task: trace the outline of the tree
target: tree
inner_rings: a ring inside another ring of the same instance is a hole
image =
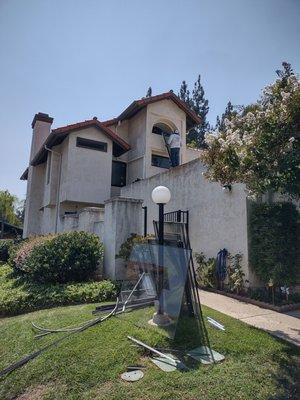
[[[15,207],[17,202],[17,197],[11,194],[6,190],[4,191],[0,191],[0,219],[14,225],[20,225],[20,221],[17,216]]]
[[[147,91],[146,96],[147,97],[151,97],[152,95],[152,90],[151,86],[150,86]]]
[[[275,82],[264,89],[261,97],[258,101],[243,108],[229,119],[225,118],[224,123],[224,128],[217,136],[214,132],[206,135],[206,141],[208,148],[202,156],[203,161],[207,167],[207,178],[225,185],[237,182],[244,183],[250,194],[259,195],[269,191],[274,191],[300,199],[300,82],[288,63],[283,63],[283,70],[277,71],[278,78]]]
[[[181,84],[180,90],[178,94],[178,97],[190,107],[191,107],[191,104],[190,93],[188,89],[188,86],[185,80],[183,80]]]
[[[187,143],[193,145],[198,148],[203,146],[204,142],[204,136],[207,131],[210,127],[206,119],[207,114],[209,110],[208,101],[205,97],[205,92],[203,87],[201,83],[201,75],[199,75],[197,80],[194,84],[194,86],[191,97],[186,81],[182,81],[179,93],[178,94],[179,98],[187,104],[201,119],[201,123],[195,127],[191,129],[187,136]]]
[[[217,116],[216,123],[216,129],[219,131],[223,131],[225,127],[225,119],[226,119],[230,120],[234,113],[234,108],[231,102],[232,101],[228,101],[227,105],[224,112],[221,117]]]

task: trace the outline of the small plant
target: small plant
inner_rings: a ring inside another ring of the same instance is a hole
[[[227,269],[228,283],[230,291],[235,292],[238,294],[244,289],[244,277],[245,275],[242,269],[241,263],[242,259],[242,255],[238,253],[233,256],[229,255],[228,256],[228,264]]]
[[[215,288],[217,286],[216,269],[216,259],[214,258],[209,258],[207,259],[203,252],[199,253],[195,253],[195,259],[198,265],[196,271],[198,284],[203,287]]]
[[[134,233],[131,233],[131,234],[126,240],[120,247],[119,252],[116,256],[116,258],[119,258],[125,260],[123,261],[128,261],[130,257],[134,245],[138,244],[147,243],[149,239],[153,239],[153,235],[149,235],[145,237]]]

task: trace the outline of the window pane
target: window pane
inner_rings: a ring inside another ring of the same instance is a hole
[[[159,156],[159,155],[152,154],[152,166],[154,166],[162,168],[169,169],[170,167],[170,161],[168,157]]]
[[[83,138],[77,137],[76,146],[79,147],[96,150],[100,151],[107,152],[107,143]]]

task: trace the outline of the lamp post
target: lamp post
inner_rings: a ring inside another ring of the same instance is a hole
[[[160,326],[169,324],[170,322],[168,316],[164,314],[163,295],[163,284],[164,278],[163,274],[164,262],[164,247],[163,249],[164,241],[164,205],[168,203],[171,199],[171,195],[170,191],[167,187],[163,186],[158,186],[153,189],[152,194],[152,199],[159,207],[158,235],[159,248],[158,249],[158,289],[159,301],[157,313],[154,314],[152,322],[155,324]]]

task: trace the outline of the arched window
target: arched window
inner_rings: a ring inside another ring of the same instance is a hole
[[[174,129],[172,128],[168,125],[164,123],[159,122],[159,123],[154,124],[152,129],[152,133],[153,133],[157,134],[162,135],[162,133],[164,133],[168,135],[170,135]]]

